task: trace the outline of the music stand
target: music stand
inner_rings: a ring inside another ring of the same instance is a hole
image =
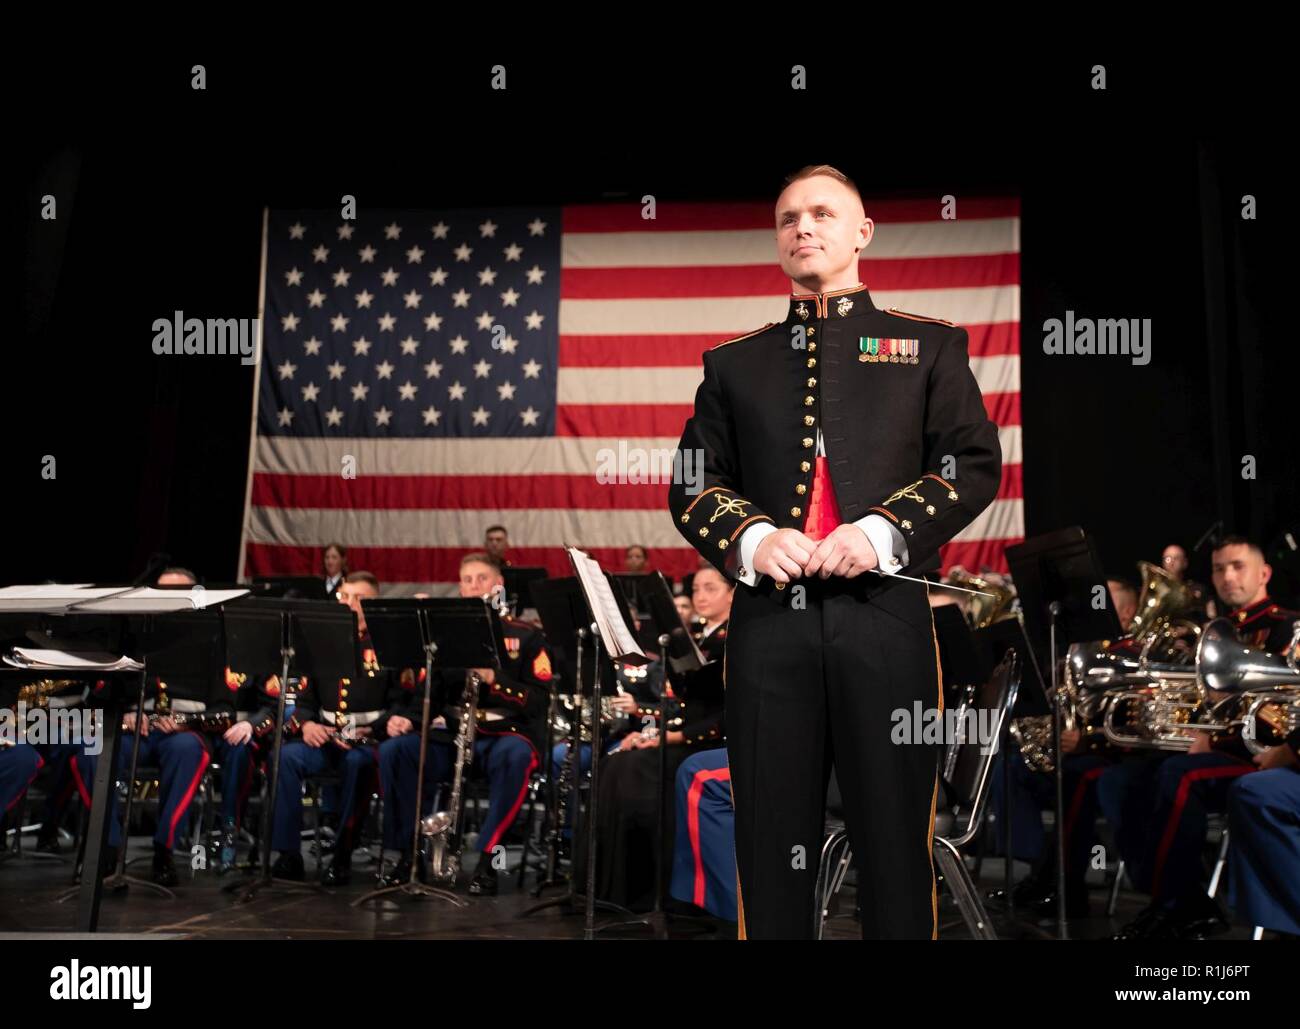
[[[229,667],[263,670],[278,665],[280,682],[272,731],[273,746],[266,804],[262,805],[261,875],[224,885],[223,892],[243,890],[238,903],[248,902],[261,890],[269,887],[289,892],[328,893],[322,885],[272,878],[270,857],[284,733],[284,718],[288,680],[293,676],[332,681],[357,678],[357,619],[350,609],[338,602],[256,597],[223,608]]]
[[[522,611],[530,607],[536,608],[536,600],[533,590],[536,584],[547,579],[549,574],[546,568],[527,566],[522,567],[508,566],[501,570],[508,600],[512,602],[514,611]]]
[[[595,667],[598,656],[592,638],[589,613],[578,579],[571,576],[535,582],[532,588],[534,604],[539,613],[562,680],[566,679],[573,684],[571,696],[572,707],[565,767],[574,769],[570,779],[570,803],[573,813],[573,859],[567,880],[558,876],[558,846],[564,828],[560,816],[559,794],[560,778],[551,774],[551,755],[553,747],[555,692],[552,697],[547,729],[546,773],[548,778],[548,846],[545,876],[532,893],[538,897],[549,886],[567,885],[566,895],[528,907],[518,917],[522,918],[552,907],[563,907],[565,915],[576,915],[585,910],[585,899],[578,889],[576,853],[583,830],[594,832],[594,824],[583,818],[580,802],[581,790],[580,756],[583,700],[593,688],[595,675],[585,671]],[[594,905],[603,910],[632,916],[632,912],[616,904],[597,899]],[[593,770],[600,755],[595,751],[593,742]]]
[[[1030,650],[1045,654],[1052,684],[1050,697],[1052,716],[1055,771],[1055,827],[1057,858],[1057,928],[1060,939],[1069,939],[1066,915],[1063,765],[1060,740],[1062,718],[1058,655],[1063,644],[1115,638],[1121,631],[1106,584],[1106,578],[1093,541],[1077,525],[1030,539],[1005,549],[1019,596]],[[1104,597],[1100,609],[1092,603],[1099,585]],[[1012,860],[1007,846],[1006,862]],[[1003,813],[1009,822],[1009,810]]]
[[[505,645],[501,624],[495,608],[477,598],[363,599],[368,629],[377,655],[385,667],[406,668],[422,663],[425,670],[409,881],[372,890],[351,903],[355,907],[371,899],[392,893],[416,897],[436,897],[462,907],[469,903],[448,890],[418,882],[419,845],[423,803],[424,772],[431,729],[432,684],[436,659],[450,668],[491,668],[499,670]],[[457,817],[457,853],[460,845],[460,821]],[[466,767],[472,760],[472,751],[465,759]]]
[[[143,709],[149,674],[157,678],[192,675],[195,668],[210,668],[215,675],[220,667],[222,626],[220,611],[216,608],[160,614],[148,614],[127,617],[124,626],[127,632],[138,626],[134,639],[134,646],[146,667],[140,674],[135,711],[136,723],[128,772],[126,797],[119,819],[121,842],[115,871],[103,879],[102,886],[114,892],[137,886],[173,900],[176,895],[167,887],[126,873],[130,821],[134,798],[134,786],[139,766],[139,751],[142,738],[141,723],[151,715]],[[57,899],[61,903],[78,894],[81,887],[75,886]],[[108,780],[115,792],[117,770],[114,762]],[[99,788],[101,777],[97,764],[94,787]],[[98,877],[98,867],[91,873]]]

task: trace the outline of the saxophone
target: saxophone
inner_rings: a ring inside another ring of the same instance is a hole
[[[461,842],[459,831],[462,789],[465,771],[472,760],[477,718],[477,705],[482,679],[476,672],[468,671],[462,698],[458,730],[455,743],[456,759],[451,794],[448,809],[431,814],[421,820],[422,847],[427,855],[428,876],[435,882],[453,884],[459,875]]]

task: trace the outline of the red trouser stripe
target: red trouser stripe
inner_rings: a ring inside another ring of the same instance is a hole
[[[699,825],[699,805],[705,783],[709,781],[723,781],[730,782],[730,771],[728,766],[718,769],[704,769],[694,774],[687,796],[688,818],[688,830],[694,865],[694,879],[693,902],[700,907],[705,907],[706,891],[704,867],[702,858]]]
[[[1152,882],[1152,898],[1159,898],[1164,864],[1176,833],[1180,818],[1192,785],[1195,781],[1239,776],[1256,770],[1253,764],[1244,764],[1240,766],[1221,766],[1191,770],[1187,772],[1181,777],[1173,806],[1165,827],[1155,860]]]

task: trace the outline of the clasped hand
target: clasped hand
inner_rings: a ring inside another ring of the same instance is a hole
[[[839,526],[818,543],[794,528],[783,528],[767,535],[760,541],[754,556],[754,572],[771,576],[778,583],[787,583],[797,578],[817,576],[824,579],[834,575],[852,578],[878,567],[878,557],[865,532],[855,524],[846,523]]]

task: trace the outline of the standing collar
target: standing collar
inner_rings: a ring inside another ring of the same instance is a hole
[[[860,281],[856,286],[824,293],[791,293],[787,320],[797,322],[857,316],[875,310],[867,287]]]

